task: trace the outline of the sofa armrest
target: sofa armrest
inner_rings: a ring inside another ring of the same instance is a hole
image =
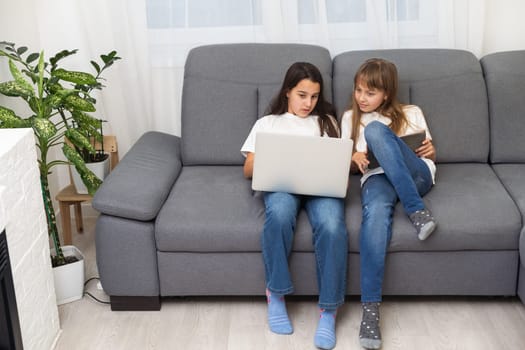
[[[154,219],[169,194],[174,183],[178,177],[182,167],[180,156],[180,137],[158,132],[147,132],[136,142],[105,180],[94,196],[92,203],[94,208],[104,214],[143,221],[149,221]]]

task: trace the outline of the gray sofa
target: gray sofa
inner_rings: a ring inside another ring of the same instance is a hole
[[[228,44],[199,47],[191,51],[186,61],[182,102],[182,137],[156,132],[146,132],[128,152],[95,195],[92,205],[101,213],[96,226],[97,263],[103,288],[110,297],[113,310],[159,309],[161,297],[193,295],[263,295],[265,287],[259,239],[265,217],[260,194],[251,190],[251,183],[242,176],[243,159],[239,150],[253,123],[263,114],[271,98],[277,91],[288,65],[296,61],[308,61],[320,68],[324,78],[327,97],[333,101],[339,117],[347,105],[355,70],[368,57],[384,57],[396,63],[400,76],[400,96],[402,101],[419,105],[425,113],[437,150],[437,183],[424,200],[439,222],[438,230],[426,241],[420,242],[400,206],[396,207],[392,240],[389,248],[384,287],[384,295],[438,295],[525,296],[525,268],[518,254],[525,258],[525,241],[522,217],[525,212],[525,141],[521,138],[525,125],[525,101],[518,93],[523,84],[525,52],[493,54],[480,60],[467,51],[435,49],[410,49],[346,52],[333,57],[323,47],[294,44]],[[290,265],[297,295],[317,295],[317,289],[310,227],[305,212],[300,212]],[[359,178],[352,175],[346,202],[346,216],[349,235],[348,294],[359,295],[359,250],[358,239],[361,217]]]

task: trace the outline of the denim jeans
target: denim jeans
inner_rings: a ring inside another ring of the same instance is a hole
[[[261,241],[266,278],[266,286],[271,292],[279,294],[289,294],[294,292],[288,265],[288,259],[292,249],[296,220],[300,207],[304,206],[313,231],[312,237],[316,260],[317,280],[319,291],[319,307],[325,309],[334,309],[343,304],[346,290],[347,259],[348,251],[348,236],[346,228],[344,212],[344,200],[337,198],[309,196],[304,196],[281,192],[264,192],[265,209],[265,221]]]
[[[374,153],[385,173],[373,175],[366,180],[361,189],[362,211],[362,222],[360,236],[361,295],[361,302],[378,302],[382,300],[382,288],[386,253],[392,234],[392,221],[394,209],[399,198],[407,214],[425,208],[421,197],[429,191],[432,186],[432,180],[430,172],[425,162],[416,156],[414,152],[385,125],[378,122],[372,122],[365,127],[365,136],[368,146]]]
[[[364,135],[369,149],[372,150],[376,158],[383,169],[387,178],[394,188],[407,214],[424,209],[424,204],[421,198],[422,194],[426,193],[432,185],[432,180],[430,171],[426,163],[417,156],[400,138],[395,135],[389,127],[377,121],[373,121],[365,127]]]

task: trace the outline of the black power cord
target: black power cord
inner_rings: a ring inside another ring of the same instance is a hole
[[[90,297],[96,301],[103,304],[110,304],[110,302],[108,301],[101,300],[96,297],[90,293],[86,291],[85,290],[84,294]],[[87,286],[90,281],[95,280],[100,280],[100,278],[98,277],[92,277],[88,279],[87,279],[84,284],[84,288]]]

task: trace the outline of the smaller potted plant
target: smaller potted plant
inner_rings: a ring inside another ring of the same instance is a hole
[[[101,180],[105,179],[109,172],[110,167],[109,158],[109,154],[105,152],[104,145],[104,136],[102,124],[105,120],[99,119],[99,127],[97,128],[97,132],[88,131],[85,136],[89,141],[95,152],[90,152],[86,149],[81,149],[75,146],[75,148],[82,158],[87,168]],[[88,190],[83,181],[80,174],[76,169],[74,165],[70,165],[70,168],[76,192],[80,194],[88,194]]]

